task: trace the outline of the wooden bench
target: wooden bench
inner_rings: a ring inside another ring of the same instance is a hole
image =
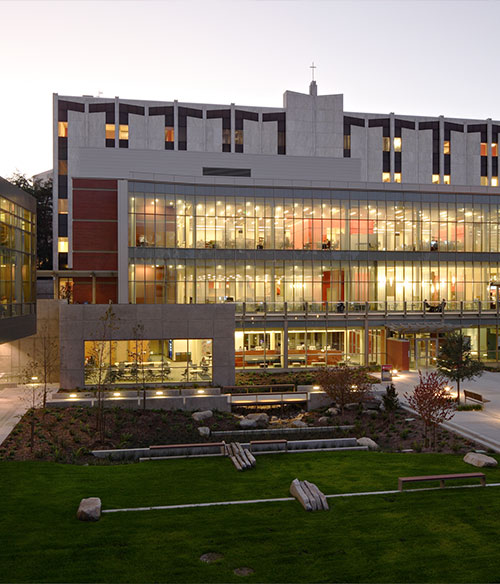
[[[268,440],[260,440],[250,441],[250,449],[251,453],[253,450],[253,446],[256,445],[271,445],[273,444],[280,445],[284,444],[284,452],[287,452],[287,440],[285,439],[272,439]]]
[[[467,399],[481,403],[481,404],[489,402],[490,400],[485,399],[481,394],[469,391],[470,390],[464,390],[465,403],[466,401],[467,403]]]
[[[444,488],[444,484],[445,480],[454,479],[466,479],[479,478],[482,486],[485,486],[486,482],[485,474],[480,472],[473,473],[465,473],[453,474],[433,475],[424,476],[404,477],[398,477],[398,490],[402,492],[404,483],[426,481],[431,481],[438,480],[441,488]]]

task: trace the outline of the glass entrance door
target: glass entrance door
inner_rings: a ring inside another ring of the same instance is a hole
[[[436,339],[426,338],[417,338],[415,341],[415,347],[416,365],[417,369],[426,369],[435,366],[437,355],[437,346]]]

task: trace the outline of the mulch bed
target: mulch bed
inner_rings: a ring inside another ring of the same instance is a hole
[[[239,430],[239,418],[232,414],[216,412],[212,418],[199,422],[194,421],[189,412],[175,411],[146,411],[115,408],[106,410],[106,427],[105,440],[101,443],[96,432],[96,409],[76,406],[62,409],[36,410],[35,415],[35,428],[33,449],[30,444],[31,430],[31,412],[26,413],[0,448],[0,459],[21,460],[42,460],[72,463],[101,463],[90,454],[90,450],[101,449],[146,447],[157,444],[196,443],[212,440],[201,438],[197,430],[198,426],[208,426],[212,430]],[[402,410],[396,411],[392,417],[382,412],[373,413],[347,410],[343,415],[328,416],[325,409],[303,413],[299,408],[291,406],[284,408],[240,410],[240,414],[257,411],[264,411],[274,418],[269,428],[289,427],[291,419],[299,417],[310,426],[310,431],[284,436],[289,439],[305,439],[335,437],[354,437],[368,436],[378,443],[382,450],[397,451],[412,449],[417,452],[464,453],[476,447],[473,443],[444,429],[439,429],[435,448],[424,448],[423,425],[419,419]],[[314,433],[314,426],[326,426],[354,425],[352,429],[343,431],[332,428],[332,433]],[[329,419],[320,421],[326,414]],[[280,438],[274,432],[272,438]]]

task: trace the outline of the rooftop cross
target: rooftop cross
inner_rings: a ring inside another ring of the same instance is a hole
[[[314,62],[311,63],[313,64],[309,67],[312,69],[312,81],[314,81],[314,69],[317,68],[314,64]]]

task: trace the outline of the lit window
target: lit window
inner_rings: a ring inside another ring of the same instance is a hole
[[[243,130],[235,130],[235,144],[239,145],[243,145]]]
[[[68,122],[58,122],[58,136],[61,137],[65,137],[65,139],[68,135]]]
[[[383,172],[382,175],[382,182],[391,182],[391,177],[389,172]]]
[[[165,142],[174,142],[174,127],[170,126],[166,126],[168,127],[165,127]]]
[[[445,140],[443,144],[443,153],[446,154],[450,154],[450,142],[449,140]]]
[[[119,140],[128,140],[129,138],[129,129],[128,125],[119,125]]]
[[[68,199],[58,199],[58,213],[61,214],[67,214],[68,212]]]
[[[401,183],[401,173],[394,173],[394,182],[399,183]]]
[[[481,143],[480,148],[481,157],[482,156],[487,156],[487,143]]]
[[[488,177],[486,176],[481,176],[481,183],[480,181],[481,186],[488,186]]]
[[[401,152],[402,146],[402,141],[401,137],[395,137],[394,140],[394,150],[397,152]]]
[[[498,182],[498,176],[497,178],[496,176],[491,178],[491,186],[497,187],[499,183]]]
[[[492,143],[491,146],[491,155],[494,156],[498,156],[498,144],[496,143]]]
[[[435,184],[440,184],[440,175],[438,174],[433,174],[432,177],[432,183]]]
[[[388,137],[383,137],[383,151],[388,152],[390,151],[390,138]]]
[[[344,150],[350,150],[351,148],[351,136],[349,135],[344,135]]]
[[[443,183],[448,185],[451,184],[451,176],[449,175],[444,175],[443,179]]]
[[[66,237],[59,237],[58,240],[58,252],[61,253],[67,253],[68,251],[68,238]]]
[[[106,124],[105,127],[106,135],[106,139],[110,139],[114,140],[115,138],[115,125],[113,124]]]
[[[58,165],[58,174],[61,175],[67,175],[67,161],[65,160],[59,160]]]
[[[223,129],[223,133],[222,140],[223,144],[228,145],[232,144],[231,143],[231,130],[227,129]]]

